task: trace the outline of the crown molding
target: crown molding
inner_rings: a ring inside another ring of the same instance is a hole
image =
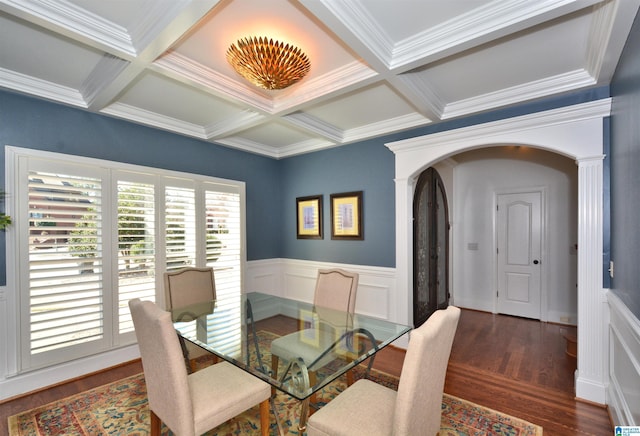
[[[397,79],[414,95],[406,97],[411,101],[416,100],[416,95],[418,101],[422,106],[426,106],[428,112],[439,119],[442,119],[446,106],[446,104],[439,94],[434,89],[434,88],[425,77],[415,73],[408,72],[398,76]]]
[[[80,35],[89,41],[96,43],[103,48],[109,48],[133,57],[137,53],[130,36],[125,28],[92,13],[68,1],[42,0],[4,0],[3,3],[13,8],[23,18],[30,22],[35,21],[37,24],[57,31],[61,29],[76,36]]]
[[[88,106],[83,97],[81,92],[72,88],[63,86],[12,71],[0,68],[0,87],[32,95],[60,103],[68,104],[86,109]]]
[[[304,129],[318,134],[336,143],[342,143],[344,139],[344,131],[307,113],[301,112],[285,116],[284,119],[295,125]]]
[[[356,84],[360,84],[376,76],[376,72],[369,68],[361,62],[357,61],[352,62],[315,79],[304,81],[278,94],[273,98],[267,97],[257,91],[253,87],[232,79],[220,73],[202,65],[185,56],[172,51],[167,53],[159,59],[154,62],[153,66],[177,79],[195,86],[206,92],[215,91],[217,96],[230,100],[239,100],[263,112],[273,115],[291,110],[315,98],[327,95]]]
[[[629,30],[632,26],[640,5],[640,0],[615,0],[613,1],[605,2],[595,7],[587,41],[586,68],[599,83],[605,83],[611,80],[615,72],[616,63],[609,62],[613,59],[618,59],[626,43]]]
[[[337,1],[321,0],[322,3],[336,19],[340,20],[343,24],[360,42],[364,43],[368,50],[387,66],[391,63],[393,56],[394,42],[378,24],[359,0],[347,1]]]
[[[130,63],[115,56],[109,54],[105,54],[84,81],[81,87],[81,92],[88,107],[92,105],[101,92],[113,82],[126,68]]]
[[[437,59],[470,48],[532,25],[551,14],[559,16],[594,4],[601,0],[538,0],[534,2],[518,0],[496,0],[432,28],[398,42],[392,41],[368,13],[363,0],[354,0],[350,2],[334,2],[327,0],[322,0],[323,5],[347,28],[381,61],[391,70],[409,66],[418,61],[424,62],[425,58]]]
[[[354,142],[392,133],[404,130],[420,127],[430,123],[430,120],[417,113],[413,113],[381,121],[367,125],[347,130],[344,136],[344,143],[349,142]]]
[[[239,100],[252,107],[267,113],[273,113],[273,101],[259,93],[252,88],[242,85],[237,81],[233,80],[222,74],[174,51],[170,51],[154,62],[152,68],[161,70],[160,72],[176,79],[194,86],[201,90],[229,101]]]
[[[319,139],[310,139],[305,141],[278,148],[277,151],[277,158],[280,159],[313,152],[336,147],[336,143]]]
[[[169,2],[163,2],[155,0],[144,0],[143,6],[139,9],[144,12],[139,15],[128,30],[132,43],[138,53],[143,51],[148,45],[154,42],[165,29],[169,23],[175,19],[179,14],[193,2],[190,0],[173,0]],[[213,4],[218,3],[215,0]]]
[[[441,118],[448,119],[495,108],[515,104],[582,88],[596,84],[596,80],[585,70],[577,70],[570,72],[508,88],[447,104]]]
[[[465,140],[469,138],[483,137],[535,128],[542,126],[556,125],[597,118],[602,118],[610,115],[612,99],[608,98],[576,105],[554,109],[496,121],[445,131],[394,142],[385,145],[395,154],[399,154],[429,147],[440,146]]]
[[[208,139],[203,127],[195,124],[185,122],[174,118],[161,115],[154,112],[148,111],[122,103],[115,103],[99,111],[101,113],[109,115],[156,128],[173,132],[205,140]]]
[[[217,139],[215,142],[232,148],[277,159],[279,157],[277,150],[273,147],[269,146],[247,139],[235,137],[229,137],[227,138]]]
[[[319,77],[306,81],[302,81],[299,86],[294,85],[289,93],[284,93],[274,99],[274,113],[278,113],[291,110],[311,100],[322,97],[326,99],[346,90],[350,90],[354,87],[364,86],[376,80],[378,76],[376,72],[360,61],[353,61]]]
[[[238,131],[247,129],[261,123],[266,117],[258,113],[248,110],[243,110],[239,116],[228,118],[218,122],[207,125],[204,129],[207,139],[214,139],[217,137],[228,136],[233,134]]]
[[[335,143],[318,139],[311,139],[280,147],[273,147],[242,138],[231,137],[216,140],[215,142],[232,148],[239,149],[244,151],[269,157],[276,159],[280,159],[317,151],[324,149],[335,147]]]

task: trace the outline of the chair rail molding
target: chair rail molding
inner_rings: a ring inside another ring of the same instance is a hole
[[[312,303],[317,276],[318,269],[339,268],[359,274],[359,282],[356,303],[356,313],[374,317],[394,322],[404,322],[396,320],[397,306],[395,297],[397,293],[395,288],[397,281],[395,268],[333,263],[281,258],[251,261],[247,262],[247,267],[245,271],[245,289],[249,292],[261,292],[301,301]],[[408,347],[408,339],[405,335],[394,342],[394,345],[403,348]]]
[[[574,159],[578,166],[579,180],[578,184],[579,210],[578,235],[580,247],[578,254],[578,328],[579,332],[578,355],[578,369],[576,375],[576,397],[602,404],[606,404],[606,388],[608,384],[608,365],[604,358],[608,353],[607,316],[603,303],[606,299],[602,284],[602,188],[604,132],[603,119],[611,114],[611,98],[590,102],[437,133],[386,144],[395,155],[396,211],[396,306],[395,321],[409,323],[412,311],[412,212],[413,194],[417,178],[424,169],[462,151],[500,145],[520,145],[545,149]],[[451,293],[455,300],[455,288]]]

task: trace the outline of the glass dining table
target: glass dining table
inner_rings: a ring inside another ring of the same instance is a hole
[[[221,297],[214,301],[171,310],[175,328],[182,340],[188,341],[227,361],[270,384],[273,388],[281,391],[300,401],[299,430],[304,432],[309,411],[310,398],[321,389],[367,359],[366,372],[370,370],[376,353],[409,331],[411,327],[367,316],[313,306],[308,303],[261,293],[245,293],[238,295]],[[280,434],[284,432],[275,407],[274,394],[271,403]]]

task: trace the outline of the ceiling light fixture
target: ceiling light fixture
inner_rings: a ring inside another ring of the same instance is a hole
[[[239,39],[236,44],[232,44],[227,51],[227,60],[236,71],[246,79],[255,85],[264,89],[271,90],[283,89],[301,80],[310,70],[310,61],[304,52],[294,46],[263,37]]]

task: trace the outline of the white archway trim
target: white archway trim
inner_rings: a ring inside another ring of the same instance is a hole
[[[410,324],[412,309],[412,206],[415,181],[422,170],[447,157],[469,149],[500,145],[524,145],[546,149],[575,159],[579,167],[578,278],[578,366],[576,381],[576,395],[581,398],[602,404],[606,403],[607,370],[605,357],[608,349],[605,321],[604,292],[602,285],[602,265],[603,123],[602,119],[610,115],[611,98],[442,132],[385,144],[395,155],[396,211],[396,268],[397,272],[396,295],[393,315],[398,322]]]

